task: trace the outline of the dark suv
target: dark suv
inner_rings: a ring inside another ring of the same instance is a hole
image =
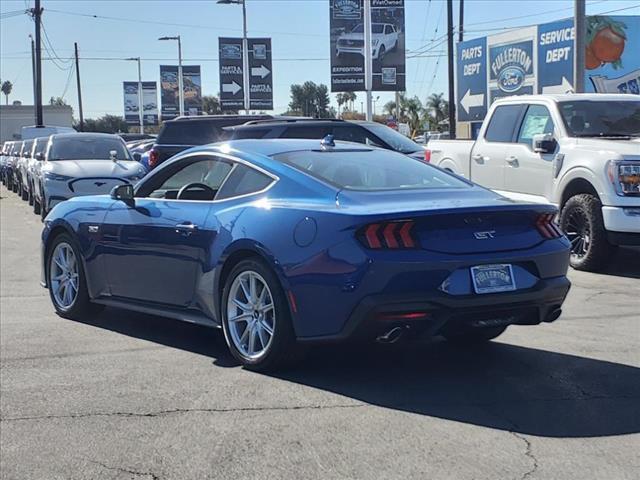
[[[257,139],[280,138],[323,139],[327,134],[332,134],[335,140],[347,141],[371,145],[403,153],[423,161],[425,160],[425,149],[420,145],[394,130],[380,123],[360,121],[347,121],[336,119],[295,119],[279,120],[274,119],[252,121],[233,127],[227,128],[231,139]]]
[[[177,153],[194,146],[212,143],[225,139],[227,134],[222,128],[245,123],[252,120],[274,119],[269,115],[205,115],[201,116],[186,116],[165,122],[156,139],[155,143],[149,153],[149,170],[154,168]]]

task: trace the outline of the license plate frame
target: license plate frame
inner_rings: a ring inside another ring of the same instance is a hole
[[[513,275],[513,269],[511,264],[491,264],[489,265],[482,265],[474,266],[470,268],[471,277],[475,293],[480,294],[498,293],[512,291],[516,290],[516,286],[515,279]]]

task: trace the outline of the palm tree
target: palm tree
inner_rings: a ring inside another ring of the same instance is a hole
[[[7,81],[3,82],[0,88],[1,92],[5,95],[5,104],[8,105],[8,96],[10,95],[13,86],[11,82],[7,80]]]
[[[383,113],[387,114],[387,115],[391,116],[395,114],[396,106],[396,105],[395,101],[388,101],[383,107]]]
[[[357,96],[355,92],[345,92],[343,95],[344,100],[345,98],[345,102],[348,106],[350,104],[349,110],[353,111],[353,103],[357,100]]]
[[[433,93],[427,98],[426,107],[436,124],[445,119],[448,115],[448,103],[444,99],[444,93]]]
[[[415,136],[420,128],[422,123],[421,119],[423,110],[422,104],[418,98],[414,96],[413,98],[409,99],[405,99],[405,104],[407,120],[411,133],[411,137]]]

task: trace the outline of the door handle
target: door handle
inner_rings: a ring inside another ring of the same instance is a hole
[[[189,222],[184,222],[186,223],[176,224],[175,229],[176,233],[180,233],[184,236],[188,236],[198,229],[198,226],[194,224]]]
[[[483,163],[488,160],[490,159],[480,154],[474,154],[472,157],[473,160],[477,163]]]
[[[507,163],[511,166],[514,167],[518,167],[519,165],[518,158],[515,156],[510,156],[506,158]]]

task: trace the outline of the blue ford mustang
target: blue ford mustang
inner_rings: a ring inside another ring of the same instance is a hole
[[[348,143],[336,143],[329,139],[321,140],[241,140],[189,149],[165,163],[135,185],[116,186],[111,195],[80,197],[58,204],[47,217],[42,237],[42,282],[48,289],[56,311],[64,317],[83,317],[104,304],[223,328],[231,352],[242,364],[257,369],[273,369],[292,359],[304,342],[360,338],[391,342],[410,335],[443,335],[450,340],[481,341],[497,337],[511,324],[531,325],[555,320],[571,284],[566,277],[570,244],[552,222],[556,210],[550,205],[516,203],[437,168],[394,152]]]

